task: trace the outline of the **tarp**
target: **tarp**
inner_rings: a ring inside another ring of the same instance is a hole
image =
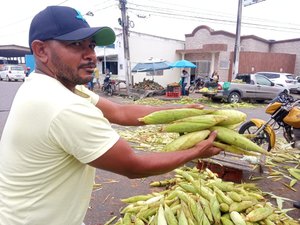
[[[136,64],[132,70],[130,71],[135,72],[151,72],[159,70],[163,70],[170,69],[170,63],[166,61],[162,61],[160,62],[154,62],[140,63]]]

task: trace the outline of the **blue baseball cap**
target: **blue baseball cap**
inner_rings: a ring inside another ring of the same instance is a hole
[[[31,49],[31,45],[34,40],[39,40],[43,41],[50,40],[73,41],[78,41],[83,40],[89,38],[93,38],[97,46],[104,46],[109,45],[114,43],[116,37],[114,31],[109,27],[90,27],[89,25],[81,13],[73,8],[64,6],[48,6],[34,17],[31,23],[29,33],[29,46]]]

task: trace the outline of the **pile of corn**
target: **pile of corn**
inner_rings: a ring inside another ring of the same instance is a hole
[[[174,109],[158,111],[139,119],[146,124],[164,124],[162,131],[183,134],[170,143],[169,143],[164,147],[163,151],[173,151],[184,150],[192,147],[201,141],[205,140],[212,131],[217,131],[217,138],[213,145],[227,151],[238,154],[251,155],[256,155],[259,153],[270,155],[266,150],[259,146],[243,135],[234,130],[237,127],[246,120],[246,114],[240,111],[232,109],[225,110],[199,109],[183,108],[181,109]]]
[[[262,192],[253,184],[246,183],[242,184],[238,184],[223,181],[208,169],[200,172],[197,168],[184,167],[175,170],[176,174],[175,177],[168,180],[154,182],[150,184],[152,187],[163,186],[169,187],[166,190],[145,195],[133,196],[120,201],[129,204],[120,211],[123,216],[114,224],[119,225],[123,224],[138,225],[200,225],[205,224],[241,225],[260,224],[273,225],[277,224],[292,225],[300,224],[288,216],[265,199]],[[115,217],[105,224],[111,224]]]
[[[134,101],[135,104],[146,105],[157,105],[159,106],[167,104],[169,105],[171,104],[176,105],[180,104],[183,105],[188,104],[199,103],[203,104],[212,108],[249,108],[262,107],[262,104],[256,104],[245,102],[244,101],[240,103],[219,103],[221,102],[216,103],[212,102],[211,99],[204,97],[199,98],[195,98],[187,96],[183,96],[179,99],[173,100],[168,99],[168,101],[165,101],[157,98],[153,98],[149,97],[140,99],[136,101]]]

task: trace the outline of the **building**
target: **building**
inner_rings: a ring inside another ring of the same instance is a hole
[[[221,81],[230,81],[232,78],[233,54],[235,43],[235,34],[227,32],[222,30],[216,31],[207,26],[198,26],[189,34],[185,34],[185,48],[176,50],[182,57],[197,64],[197,68],[192,71],[191,75],[210,76],[214,71],[218,71]],[[252,73],[260,71],[269,71],[286,72],[296,74],[300,74],[300,59],[296,57],[300,55],[300,39],[286,40],[280,41],[268,40],[252,35],[241,36],[239,63],[239,73]]]
[[[165,60],[171,63],[181,59],[179,54],[175,50],[184,48],[184,41],[151,35],[135,32],[130,32],[129,40],[130,54],[130,63],[132,68],[138,63],[144,62]],[[122,80],[126,80],[126,72],[124,56],[122,29],[115,29],[116,35],[116,40],[113,48],[101,48],[97,47],[96,52],[99,63],[98,65],[103,74],[105,70],[105,66],[111,70],[112,74],[118,74],[118,79]],[[137,83],[143,81],[143,79],[154,79],[154,81],[165,87],[170,83],[180,81],[180,69],[175,69],[175,68],[157,72],[157,75],[153,76],[149,73],[143,72],[131,73],[132,77],[133,83]]]
[[[16,45],[1,45],[0,48],[0,65],[7,64],[17,64],[25,66],[25,55],[27,54],[31,54],[30,48]]]

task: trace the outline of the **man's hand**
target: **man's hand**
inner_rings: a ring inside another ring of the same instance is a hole
[[[184,108],[193,108],[198,109],[202,109],[205,107],[201,104],[187,104],[189,105],[185,105]]]
[[[217,135],[217,132],[215,131],[213,131],[206,140],[200,142],[194,147],[197,148],[199,151],[199,157],[202,158],[208,158],[215,155],[219,154],[222,150],[223,149],[218,148],[213,146],[213,142],[215,139]]]

